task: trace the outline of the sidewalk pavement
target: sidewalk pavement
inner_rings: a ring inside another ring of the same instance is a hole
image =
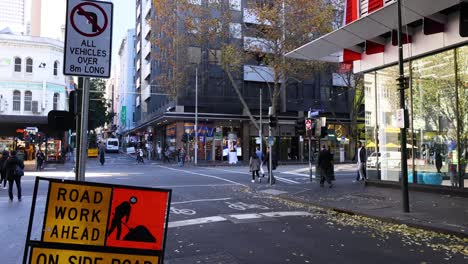
[[[310,183],[309,189],[296,192],[290,192],[279,195],[282,199],[293,202],[297,202],[319,207],[347,214],[365,216],[387,222],[402,224],[409,226],[442,233],[455,235],[461,237],[468,238],[468,199],[463,197],[433,193],[414,191],[410,191],[409,195],[410,207],[410,213],[404,213],[402,203],[402,193],[400,189],[396,189],[381,187],[367,186],[363,183],[353,183],[349,178],[340,180],[338,175],[337,180],[332,188],[328,188],[327,183],[322,189],[317,182]]]

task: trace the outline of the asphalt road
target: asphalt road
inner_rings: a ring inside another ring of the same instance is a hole
[[[351,224],[354,219],[327,213],[322,210],[284,202],[276,196],[282,192],[295,193],[308,191],[311,184],[303,166],[282,166],[278,168],[276,185],[272,186],[266,183],[266,178],[260,183],[251,183],[248,167],[179,167],[175,164],[161,164],[157,162],[149,162],[139,165],[127,156],[119,154],[109,154],[105,165],[101,167],[96,160],[88,160],[86,181],[148,187],[169,188],[173,190],[165,256],[165,263],[173,264],[202,263],[222,263],[227,264],[246,263],[466,263],[466,256],[452,254],[447,250],[434,250],[429,242],[411,242],[415,234],[403,234],[390,230],[383,232],[372,227]],[[1,263],[20,263],[28,221],[35,176],[70,179],[74,179],[73,173],[59,165],[49,165],[44,172],[28,172],[23,179],[23,202],[8,203],[7,190],[1,190],[0,209],[2,213],[0,224],[0,241],[8,245],[0,246]],[[352,166],[344,167],[336,175],[336,185],[351,181],[356,176]],[[43,203],[47,192],[47,186],[39,186],[38,196]],[[369,221],[364,218],[357,221]]]

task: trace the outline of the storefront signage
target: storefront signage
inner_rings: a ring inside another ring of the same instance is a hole
[[[63,75],[84,76],[106,78],[110,77],[111,56],[112,36],[112,25],[113,3],[97,1],[67,0],[66,27]]]
[[[29,263],[127,263],[162,264],[171,193],[171,190],[123,186],[96,183],[65,181],[37,177],[36,186],[41,182],[48,182],[49,187],[44,215],[42,226],[42,233],[39,241],[30,240],[30,231],[28,235],[25,250],[25,259],[29,254]],[[34,209],[30,217],[29,230],[34,226]],[[35,208],[36,200],[36,192],[33,197],[33,208]]]

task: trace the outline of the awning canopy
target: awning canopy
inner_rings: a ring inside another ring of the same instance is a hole
[[[367,40],[379,42],[378,37],[386,33],[397,29],[397,3],[394,2],[371,13],[339,29],[325,35],[290,52],[286,54],[287,57],[299,59],[312,60],[318,60],[335,62],[339,62],[343,49],[347,49],[358,52],[363,52],[362,48],[357,46]],[[402,20],[404,25],[406,25],[429,16],[456,5],[459,4],[460,0],[406,0],[402,2]]]

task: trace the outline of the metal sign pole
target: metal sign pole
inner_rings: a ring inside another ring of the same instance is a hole
[[[308,143],[309,147],[308,153],[309,152],[308,156],[309,162],[309,176],[311,183],[313,178],[312,171],[312,163],[311,154],[312,156],[311,147],[311,136],[309,135]]]
[[[89,78],[84,78],[84,87],[82,91],[82,106],[81,110],[80,143],[80,158],[78,166],[78,181],[85,181],[85,173],[86,163],[88,144],[87,136],[88,128],[88,122],[89,100]]]

